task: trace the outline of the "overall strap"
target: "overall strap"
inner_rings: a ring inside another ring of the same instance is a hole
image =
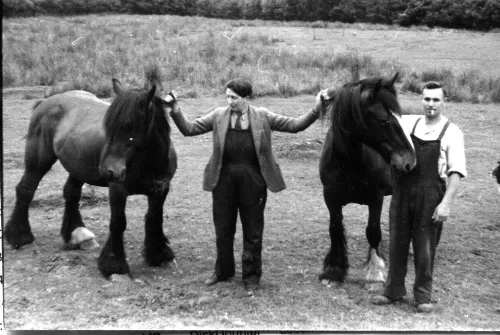
[[[448,120],[444,127],[443,128],[438,138],[438,140],[441,140],[443,137],[445,133],[451,122],[451,121]]]
[[[423,117],[419,118],[418,118],[414,125],[414,126],[412,130],[411,134],[414,135],[415,130],[418,123],[422,118]]]

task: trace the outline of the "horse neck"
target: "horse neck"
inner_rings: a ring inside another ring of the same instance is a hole
[[[346,159],[351,160],[357,160],[362,158],[362,147],[363,143],[353,134],[345,134],[342,136],[339,134],[333,134],[332,139],[333,137],[333,146],[335,151]],[[343,137],[340,140],[339,137]]]

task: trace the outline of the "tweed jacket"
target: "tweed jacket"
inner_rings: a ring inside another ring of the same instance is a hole
[[[271,130],[294,133],[307,129],[318,117],[320,105],[315,106],[312,110],[297,118],[288,117],[273,113],[265,108],[248,105],[248,117],[261,173],[269,190],[273,192],[278,192],[286,188],[281,171],[272,151],[271,138]],[[229,107],[218,107],[206,115],[190,122],[178,108],[171,111],[170,115],[180,131],[185,136],[193,136],[213,131],[213,152],[204,170],[203,189],[207,191],[213,191],[217,185],[221,171],[225,140],[230,123],[231,112]]]

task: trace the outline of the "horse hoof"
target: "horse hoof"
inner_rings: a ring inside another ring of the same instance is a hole
[[[132,281],[130,276],[126,274],[112,274],[109,278],[110,281],[118,283],[127,283]]]
[[[375,283],[366,283],[365,285],[365,289],[369,292],[374,292],[381,291],[383,288],[383,283],[379,282]]]
[[[12,247],[13,249],[17,249],[21,248],[21,247],[32,243],[35,239],[34,235],[30,232],[29,233],[20,235],[20,234],[16,235],[12,234],[7,231],[5,237],[7,241]]]
[[[168,264],[174,260],[175,256],[174,252],[167,245],[163,250],[159,252],[156,250],[151,248],[147,248],[143,249],[142,254],[147,264],[154,267],[159,267],[163,265]]]
[[[339,267],[333,267],[327,266],[329,267],[325,268],[322,274],[320,274],[319,278],[322,282],[322,284],[325,279],[328,283],[334,282],[341,283],[345,282],[345,281],[347,274],[347,270]]]
[[[99,248],[100,245],[99,244],[95,239],[90,239],[80,243],[79,247],[83,250],[91,250]]]
[[[384,272],[380,270],[378,271],[369,271],[366,277],[366,281],[370,283],[383,283],[385,282],[385,278],[383,273]]]
[[[99,245],[95,240],[95,235],[90,231],[84,227],[77,227],[71,234],[71,238],[68,244],[68,248],[73,249],[82,249],[86,250],[98,247]]]
[[[129,268],[127,262],[119,264],[120,263],[114,264],[107,264],[107,266],[105,266],[101,263],[100,265],[99,263],[99,270],[103,277],[110,279],[113,275],[128,275],[129,273]]]
[[[113,256],[109,256],[102,252],[98,260],[98,268],[103,277],[109,279],[111,276],[116,274],[121,275],[129,275],[130,277],[130,272],[128,264],[125,259],[117,259]]]

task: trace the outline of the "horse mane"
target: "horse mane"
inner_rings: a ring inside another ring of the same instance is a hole
[[[341,152],[347,152],[346,144],[349,140],[350,134],[355,130],[368,129],[363,120],[363,104],[368,103],[372,104],[378,102],[382,104],[386,110],[389,110],[398,115],[402,112],[397,97],[397,93],[391,82],[382,77],[370,77],[359,81],[344,84],[341,88],[336,91],[329,90],[329,94],[334,96],[328,107],[321,117],[329,119],[329,126],[334,135],[335,141]],[[375,96],[372,96],[373,92],[377,89],[377,85],[381,85]]]
[[[147,107],[149,91],[145,89],[130,89],[118,95],[109,107],[106,115],[104,119],[104,127],[106,132],[109,136],[113,136],[118,133],[129,133],[131,130],[134,135],[142,134],[147,139],[154,135],[154,132],[164,133],[165,132],[169,134],[171,129],[169,124],[163,113],[163,103],[159,97],[154,96]]]

